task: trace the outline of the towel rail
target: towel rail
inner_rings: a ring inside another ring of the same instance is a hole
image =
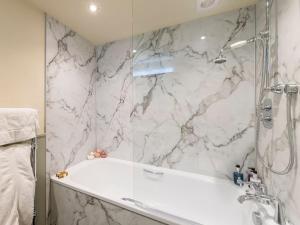
[[[6,147],[18,144],[23,144],[31,142],[34,138],[26,140],[22,141],[19,141],[7,144],[1,145],[0,147]]]

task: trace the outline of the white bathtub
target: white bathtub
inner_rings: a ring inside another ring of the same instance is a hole
[[[134,163],[117,159],[107,158],[84,161],[68,169],[69,176],[59,180],[55,176],[51,177],[52,181],[75,190],[108,202],[137,213],[168,224],[186,224],[191,225],[195,224],[210,225],[250,225],[251,212],[249,203],[242,205],[238,203],[237,197],[245,192],[230,182],[230,181],[168,169],[160,168],[138,163]],[[133,200],[139,201],[134,204]]]

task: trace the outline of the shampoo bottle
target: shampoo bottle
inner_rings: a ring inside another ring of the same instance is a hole
[[[243,173],[242,175],[240,165],[236,165],[235,167],[236,171],[233,173],[233,179],[235,184],[239,186],[241,186],[241,184],[244,180]]]

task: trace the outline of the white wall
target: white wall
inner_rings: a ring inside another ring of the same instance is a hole
[[[33,7],[24,1],[20,0],[0,0],[0,35],[1,39],[0,44],[0,107],[30,107],[39,110],[40,128],[40,133],[44,133],[44,83],[45,39],[44,16],[43,12]]]

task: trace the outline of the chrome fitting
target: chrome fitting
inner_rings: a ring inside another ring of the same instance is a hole
[[[286,84],[284,88],[284,92],[287,94],[298,94],[299,90],[299,89],[298,85],[294,84]]]
[[[273,93],[278,94],[283,94],[285,86],[284,84],[279,84],[275,85],[265,90],[270,91]]]

